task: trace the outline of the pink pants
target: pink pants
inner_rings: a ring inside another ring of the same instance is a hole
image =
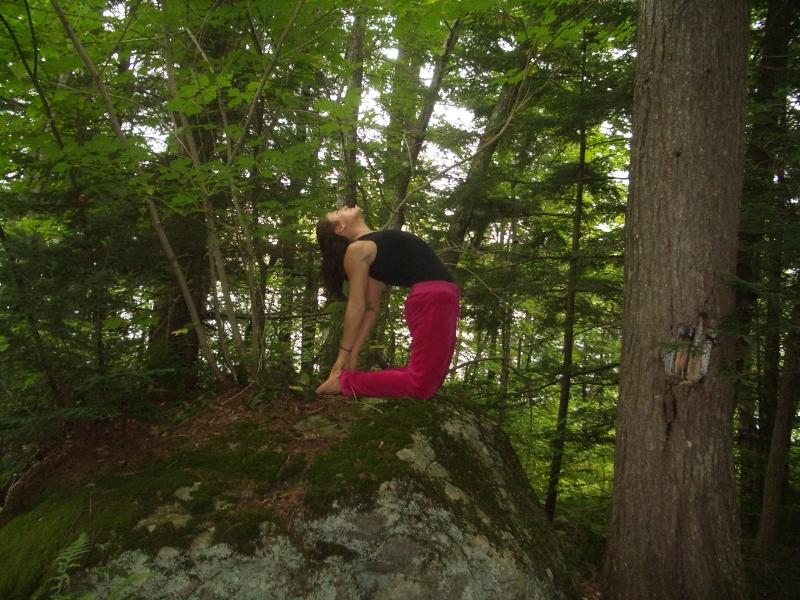
[[[430,399],[441,386],[448,372],[455,348],[457,324],[460,313],[460,294],[457,284],[441,281],[429,281],[413,285],[405,304],[405,317],[411,336],[410,360],[408,366],[376,372],[343,371],[340,380],[343,394],[376,397],[413,397]]]

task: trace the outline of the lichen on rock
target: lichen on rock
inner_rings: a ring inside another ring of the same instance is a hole
[[[127,506],[127,527],[117,507],[115,526],[103,548],[74,580],[80,593],[90,593],[103,600],[122,587],[136,598],[156,600],[169,598],[262,600],[411,599],[530,600],[579,598],[577,587],[561,553],[560,546],[504,433],[487,419],[457,404],[408,400],[365,404],[341,399],[336,406],[322,405],[327,414],[314,418],[320,406],[288,412],[295,437],[269,434],[262,424],[237,425],[236,435],[225,434],[146,473],[142,481],[114,479],[100,481],[93,516],[84,522],[102,532],[103,510],[111,511],[137,490]]]

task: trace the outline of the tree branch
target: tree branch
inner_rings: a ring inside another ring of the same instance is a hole
[[[187,306],[199,344],[210,367],[219,381],[224,381],[225,377],[217,365],[208,343],[196,306],[181,268],[173,251],[162,225],[153,198],[148,195],[146,200],[152,223],[177,280]],[[91,74],[99,90],[105,104],[113,130],[121,144],[127,147],[127,139],[121,128],[109,94],[100,76],[91,59],[85,51],[57,0],[51,0],[51,4],[58,15],[64,28],[85,65]]]
[[[299,14],[306,0],[299,0],[295,10],[277,44],[271,61],[260,82],[250,106],[242,129],[242,133],[233,150],[229,159],[227,166],[230,166],[242,147],[247,134],[247,130],[253,118],[258,101],[268,79],[276,65],[283,45]]]

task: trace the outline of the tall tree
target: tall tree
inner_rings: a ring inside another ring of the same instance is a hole
[[[784,239],[791,230],[792,215],[787,213],[790,195],[784,174],[789,157],[788,146],[789,119],[788,114],[790,44],[800,25],[796,3],[785,0],[768,0],[762,11],[757,5],[752,18],[763,23],[761,34],[757,39],[752,82],[748,135],[746,140],[744,192],[742,202],[737,274],[741,281],[737,289],[737,317],[740,333],[737,342],[737,398],[743,517],[756,508],[773,427],[779,389],[781,316],[780,298]],[[759,296],[766,306],[766,321],[761,332],[757,317]],[[763,365],[763,373],[755,373],[756,386],[751,381],[754,364]],[[760,349],[751,341],[763,339],[763,356],[756,356]],[[758,284],[766,280],[767,293]]]
[[[718,330],[734,309],[734,291],[725,273],[735,272],[737,233],[742,181],[748,24],[748,3],[744,0],[645,0],[640,4],[629,201],[626,221],[623,332],[612,516],[603,570],[604,597],[615,599],[745,598],[733,465],[733,386],[724,371],[733,363],[733,343]]]
[[[800,358],[800,280],[795,286],[796,293],[792,317],[793,330],[787,333],[784,356],[784,366],[781,379],[768,460],[764,480],[764,488],[762,496],[762,507],[753,552],[758,555],[765,555],[774,542],[778,525],[778,512],[781,502],[786,463],[796,411],[796,400],[800,384],[800,372],[798,372],[798,362]]]
[[[355,12],[349,38],[349,44],[346,57],[349,63],[350,73],[347,83],[347,90],[344,96],[345,104],[349,110],[347,126],[342,132],[341,153],[342,159],[339,177],[337,199],[337,206],[355,206],[357,199],[357,185],[356,168],[358,129],[358,119],[362,93],[364,70],[364,46],[367,27],[367,16],[363,7],[358,7]]]

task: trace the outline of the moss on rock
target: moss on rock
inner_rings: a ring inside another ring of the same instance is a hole
[[[42,596],[55,555],[84,531],[94,540],[77,582],[103,599],[121,585],[135,580],[138,598],[252,598],[395,597],[441,598],[494,598],[499,591],[511,598],[578,598],[575,585],[563,559],[553,531],[542,512],[507,437],[494,424],[462,406],[413,400],[385,401],[370,399],[283,411],[283,428],[275,427],[275,416],[229,426],[202,441],[177,443],[168,458],[135,473],[105,475],[75,486],[51,490],[33,509],[0,528],[0,561],[11,567],[0,571],[0,597],[16,600]]]

